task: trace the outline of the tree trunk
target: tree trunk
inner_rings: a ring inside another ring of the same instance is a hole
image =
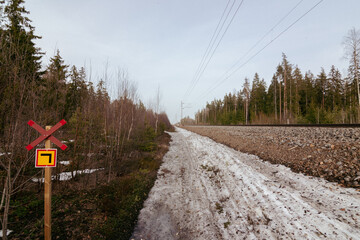
[[[246,98],[246,107],[245,111],[246,125],[248,125],[248,101]]]
[[[324,109],[324,105],[325,91],[325,83],[323,83],[322,92],[322,99],[321,108]]]
[[[275,120],[277,123],[277,101],[276,90],[277,86],[275,85],[277,85],[275,79],[274,82],[274,101],[275,115]]]
[[[156,135],[158,132],[158,115],[156,112],[156,117],[155,130]]]
[[[287,116],[287,103],[286,88],[286,81],[287,83],[286,74],[286,68],[284,65],[284,94],[283,92],[284,96],[283,100],[284,108],[283,106],[284,110],[283,108],[284,114],[284,120],[286,120]]]
[[[131,118],[131,123],[128,134],[127,140],[129,141],[130,140],[130,136],[132,131],[134,119],[134,108],[132,105]]]
[[[358,111],[358,117],[357,122],[359,122],[360,120],[360,99],[359,82],[358,70],[358,66],[357,57],[356,59],[357,52],[355,52],[354,55],[354,59],[355,71],[355,75],[357,88],[358,104],[358,108],[357,113]]]
[[[295,99],[296,103],[296,106],[297,116],[301,115],[300,114],[300,107],[298,93],[298,80],[296,80],[296,97],[295,95],[296,101]]]
[[[290,93],[289,100],[290,104],[289,102],[289,107],[290,117],[293,112],[292,103],[292,82],[290,78],[289,85],[289,89]]]
[[[282,102],[281,95],[282,95],[281,90],[282,86],[281,85],[281,79],[279,82],[279,111],[280,123],[282,123],[282,104],[281,100]]]
[[[11,191],[11,161],[9,160],[7,171],[7,177],[6,181],[7,183],[4,188],[5,194],[5,203],[3,216],[2,223],[3,240],[7,240],[7,233],[8,227],[7,229],[8,223],[9,209],[10,205],[11,193],[12,189]]]

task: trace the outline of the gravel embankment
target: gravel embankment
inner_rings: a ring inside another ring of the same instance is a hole
[[[294,171],[303,173],[307,175],[321,177],[327,180],[339,183],[348,187],[360,188],[360,129],[354,128],[317,128],[295,127],[256,127],[236,126],[232,127],[226,126],[186,126],[184,128],[229,146],[237,150],[255,155],[274,164],[281,164],[290,168]]]

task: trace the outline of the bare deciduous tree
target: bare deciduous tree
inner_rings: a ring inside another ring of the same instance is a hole
[[[160,87],[159,85],[156,92],[155,100],[154,111],[156,116],[155,131],[156,135],[158,132],[158,125],[160,109],[160,104],[162,96],[161,94]]]
[[[358,101],[358,105],[360,108],[360,101],[359,80],[359,72],[360,50],[360,30],[358,30],[354,28],[352,28],[344,38],[343,43],[345,51],[345,58],[349,59],[350,65],[350,73],[354,75],[353,76],[356,82],[357,90]]]

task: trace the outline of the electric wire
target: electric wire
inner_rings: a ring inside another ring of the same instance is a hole
[[[262,42],[265,38],[266,37],[279,25],[298,7],[304,0],[301,0],[289,11],[267,32],[252,46],[249,50],[232,65],[220,78],[221,79],[222,79],[235,67],[247,56],[250,52]],[[201,95],[201,98],[207,95],[208,93]],[[207,92],[210,91],[211,87],[207,90]]]
[[[225,78],[223,79],[216,85],[207,92],[204,95],[203,93],[199,99],[198,97],[198,100],[202,99],[212,92],[214,90],[217,88],[227,80],[235,73],[243,67],[253,59],[259,54],[276,40],[282,35],[286,32],[304,17],[314,9],[322,2],[325,0],[321,0],[318,2],[312,7],[302,15],[293,22],[286,28],[275,37],[259,50],[245,61],[244,63],[239,66],[234,70]]]
[[[209,63],[214,55],[215,52],[219,46],[222,40],[230,26],[237,13],[241,6],[244,1],[245,0],[242,0],[231,19],[220,39],[212,53],[205,66],[202,70],[199,76],[192,89],[192,91],[195,87],[197,83],[200,79],[204,73]]]
[[[279,25],[295,10],[304,0],[300,0],[291,10],[287,12],[287,14],[282,17],[275,25],[258,40],[248,51],[231,66],[221,78],[225,77],[228,73],[242,61],[248,54],[264,40],[275,28]]]
[[[222,40],[230,26],[237,13],[241,6],[244,1],[245,0],[242,0],[239,5],[232,17],[226,28],[221,37],[216,46],[212,52],[211,56],[210,57],[207,61],[201,72],[198,77],[190,92],[194,89],[196,85],[199,81],[207,67],[209,63],[214,55],[214,54],[219,46]]]
[[[244,1],[245,0],[242,0],[233,14],[231,19],[227,25],[220,39],[215,47],[212,51],[211,55],[210,56],[207,60],[205,65],[201,70],[199,74],[192,85],[189,92],[187,96],[189,96],[196,85],[199,81],[204,72],[212,58],[217,49],[218,48],[226,33],[233,21],[235,17],[238,12]],[[226,18],[227,19],[230,13],[233,6],[234,6],[235,0],[229,12],[228,13]],[[216,38],[218,37],[221,31],[222,30],[220,30],[217,35]],[[225,23],[226,20],[223,23],[221,29]]]
[[[208,55],[209,50],[213,47],[213,40],[215,41],[216,41],[216,37],[215,40],[214,39],[215,35],[218,36],[217,32],[224,16],[229,5],[230,1],[231,0],[228,0],[228,2],[225,8],[217,25],[209,43],[203,56],[196,71],[188,89],[187,90],[183,98],[185,98],[188,94],[190,91],[191,87],[198,75],[205,59]],[[225,22],[227,18],[225,18],[224,22]],[[230,8],[229,13],[231,10]],[[218,30],[221,31],[221,30],[222,29]],[[234,2],[235,4],[235,1]],[[223,24],[222,25],[223,27]]]
[[[217,40],[219,35],[223,28],[233,8],[236,1],[237,0],[233,0],[233,2],[229,10],[227,11],[228,3],[223,13],[225,14],[227,12],[226,16],[224,20],[222,21],[223,15],[219,22],[219,24],[221,24],[220,28],[217,27],[217,28],[214,33],[215,38],[212,38],[215,40],[211,41],[210,40],[209,46],[210,46],[204,54],[204,55],[197,70],[191,83],[186,94],[186,96],[184,96],[184,100],[187,96],[189,96],[194,86],[197,82],[197,79],[201,70],[203,67],[204,63],[209,55],[209,53],[212,49],[214,45]],[[230,2],[231,1],[227,2],[230,3]],[[218,28],[219,30],[217,31]]]

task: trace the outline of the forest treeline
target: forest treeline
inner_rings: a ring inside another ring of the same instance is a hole
[[[31,177],[40,177],[42,171],[34,168],[34,153],[26,151],[25,146],[38,137],[38,133],[25,124],[31,119],[42,126],[55,124],[63,118],[69,122],[56,135],[63,140],[67,140],[70,147],[65,153],[59,153],[62,158],[71,162],[69,169],[73,171],[98,166],[97,161],[101,161],[101,167],[105,168],[107,183],[121,172],[121,162],[135,151],[151,151],[155,148],[153,139],[171,127],[167,114],[159,112],[159,91],[153,109],[146,108],[140,100],[135,83],[129,80],[125,71],[119,71],[116,75],[116,79],[108,79],[106,72],[95,87],[90,81],[85,68],[66,65],[58,50],[47,65],[43,67],[42,58],[43,54],[40,48],[36,46],[35,40],[41,37],[37,36],[26,11],[23,0],[11,0],[0,2],[0,177],[1,198],[0,206],[2,231],[6,232],[8,225],[9,213],[14,210],[12,206],[12,198],[22,191],[28,190],[32,184]],[[116,97],[111,99],[105,86],[108,81],[117,82]],[[59,173],[57,168],[53,174]]]
[[[345,56],[349,61],[349,65],[347,75],[343,76],[337,68],[333,65],[328,73],[322,68],[320,72],[316,75],[310,71],[302,72],[298,66],[289,62],[286,55],[283,53],[281,63],[279,63],[273,76],[269,87],[266,86],[265,80],[260,78],[259,74],[256,72],[250,84],[251,79],[245,78],[241,91],[226,94],[223,99],[216,99],[206,105],[203,109],[198,111],[195,116],[195,124],[220,124],[224,125],[237,124],[306,124],[359,123],[360,121],[359,69],[360,51],[360,31],[352,28],[344,39],[343,43],[345,50]]]

